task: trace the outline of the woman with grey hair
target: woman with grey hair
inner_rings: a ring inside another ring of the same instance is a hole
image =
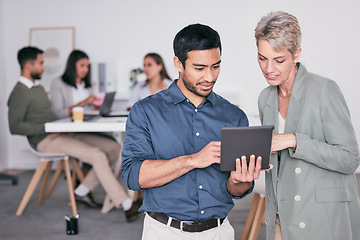
[[[263,125],[275,125],[272,143],[271,163],[275,166],[266,173],[266,199],[267,239],[327,239],[340,239],[345,240],[360,239],[360,203],[358,189],[354,174],[360,163],[358,146],[349,111],[344,98],[339,88],[335,82],[324,77],[308,72],[304,66],[298,62],[301,52],[301,32],[297,18],[289,14],[281,11],[271,13],[261,19],[255,30],[255,36],[258,49],[258,61],[262,72],[269,86],[262,91],[258,100],[260,118]]]

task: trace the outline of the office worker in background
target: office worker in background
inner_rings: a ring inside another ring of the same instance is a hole
[[[84,52],[80,50],[73,50],[69,56],[67,62],[65,71],[62,76],[52,81],[50,93],[52,105],[52,109],[55,114],[58,118],[64,118],[72,116],[72,109],[75,107],[83,107],[86,109],[90,109],[95,107],[92,103],[97,99],[93,94],[93,90],[91,81],[89,65],[89,59],[88,55]]]
[[[133,190],[144,190],[143,204],[140,210],[146,211],[142,238],[146,240],[159,239],[192,239],[196,236],[200,239],[234,239],[234,231],[228,220],[227,215],[234,205],[233,198],[243,198],[253,190],[253,180],[259,177],[262,158],[258,158],[255,169],[255,159],[253,155],[248,167],[246,163],[246,159],[242,159],[242,167],[240,167],[240,159],[237,159],[237,170],[232,172],[221,172],[220,167],[220,136],[221,128],[227,126],[248,126],[248,119],[242,110],[216,94],[212,90],[220,72],[221,52],[221,44],[219,34],[210,27],[199,24],[193,24],[186,27],[177,34],[173,43],[175,55],[174,64],[179,73],[179,79],[174,81],[167,89],[141,100],[134,104],[129,114],[126,126],[126,134],[122,154],[123,158],[122,167],[122,174],[128,187]]]
[[[148,96],[156,93],[167,88],[172,82],[172,81],[168,74],[162,58],[159,54],[155,53],[148,53],[144,58],[144,67],[143,71],[146,75],[146,79],[145,83],[137,83],[137,84],[132,91],[131,97],[127,103],[127,110],[129,111],[135,102]]]
[[[63,152],[70,156],[92,165],[92,169],[86,176],[84,180],[75,190],[75,197],[77,202],[83,203],[90,207],[100,207],[87,195],[100,183],[113,202],[118,207],[123,207],[127,221],[131,221],[137,218],[139,205],[131,200],[122,187],[113,173],[109,164],[117,160],[120,153],[120,147],[115,141],[99,136],[79,133],[69,134],[49,134],[45,132],[45,123],[57,119],[51,109],[51,104],[43,87],[39,84],[44,68],[43,51],[34,47],[25,47],[18,51],[18,59],[21,69],[21,75],[18,82],[9,96],[8,105],[8,116],[10,131],[13,134],[26,135],[30,143],[38,152]]]
[[[301,53],[300,41],[301,37],[301,31],[296,17],[281,11],[271,13],[261,19],[255,28],[255,36],[258,49],[258,60],[260,68],[269,86],[262,91],[258,100],[258,104],[262,125],[274,125],[275,129],[273,137],[271,161],[274,167],[266,176],[266,199],[267,239],[304,239],[345,240],[360,239],[360,205],[358,189],[354,174],[360,163],[358,146],[349,111],[344,98],[339,88],[335,82],[324,77],[308,72],[304,66],[298,61]]]

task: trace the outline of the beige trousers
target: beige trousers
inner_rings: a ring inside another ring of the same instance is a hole
[[[227,218],[224,221],[220,226],[201,232],[189,233],[191,232],[184,232],[179,229],[177,229],[159,222],[151,217],[147,213],[144,219],[144,221],[142,240],[176,240],[234,240],[234,229],[230,224]]]
[[[281,227],[280,220],[278,215],[276,215],[275,231],[274,236],[274,240],[283,240],[282,232],[281,231]]]
[[[94,190],[96,186],[100,183],[117,208],[128,196],[113,173],[110,165],[119,158],[120,151],[120,147],[118,143],[111,139],[93,134],[81,133],[75,133],[73,134],[50,134],[41,141],[37,146],[37,150],[40,152],[58,152],[65,153],[72,157],[76,158],[83,162],[91,164],[92,168],[88,173],[82,183],[91,190]]]

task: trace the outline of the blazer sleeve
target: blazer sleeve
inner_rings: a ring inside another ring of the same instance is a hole
[[[328,81],[320,94],[320,107],[322,131],[323,132],[325,141],[319,141],[311,138],[308,134],[296,133],[297,143],[297,148],[295,153],[290,149],[290,155],[295,158],[301,159],[322,168],[345,174],[354,174],[360,163],[359,152],[355,132],[352,125],[349,111],[344,98],[337,84],[333,81]]]
[[[63,81],[60,79],[56,79],[52,81],[50,95],[51,93],[52,110],[58,119],[59,118],[64,118],[69,117],[69,113],[68,110],[69,106],[66,105],[66,99],[65,92],[66,92],[63,85],[61,81]]]

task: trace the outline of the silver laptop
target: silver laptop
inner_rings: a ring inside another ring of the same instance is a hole
[[[115,97],[116,92],[114,90],[113,92],[109,92],[105,93],[105,96],[102,104],[100,107],[99,111],[95,111],[93,110],[84,113],[85,120],[86,119],[90,120],[93,117],[99,116],[104,117],[128,117],[128,112],[126,111],[113,111],[111,110]]]

